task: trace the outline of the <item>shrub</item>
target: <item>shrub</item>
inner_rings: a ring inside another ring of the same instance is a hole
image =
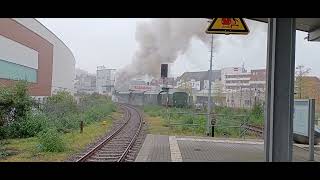
[[[21,138],[32,137],[49,126],[47,117],[43,113],[39,112],[28,112],[28,113],[24,120],[17,120],[10,124],[6,126],[7,129],[7,133],[8,137],[15,138]]]
[[[40,132],[46,129],[54,129],[58,132],[64,132],[62,133],[70,132],[71,130],[79,128],[80,122],[82,119],[85,124],[100,120],[105,117],[116,109],[110,98],[97,94],[84,96],[81,100],[79,104],[77,104],[74,98],[70,93],[63,91],[56,94],[48,98],[45,104],[40,108],[36,110],[31,110],[32,106],[32,102],[30,96],[26,93],[27,91],[26,84],[19,83],[14,87],[0,88],[0,139],[9,138],[21,138],[32,137],[36,135]]]
[[[48,98],[45,104],[44,105],[44,112],[51,117],[57,117],[59,118],[64,116],[67,114],[72,113],[76,113],[77,111],[77,104],[75,100],[72,95],[68,92],[64,91],[59,91],[58,93]]]
[[[13,95],[14,107],[15,111],[14,117],[20,119],[24,119],[27,115],[27,113],[31,110],[32,104],[32,100],[30,96],[28,94],[28,83],[25,81],[18,81],[14,87],[13,90]]]
[[[52,124],[58,131],[58,132],[62,132],[65,133],[70,132],[70,130],[74,129],[79,127],[80,119],[81,121],[80,114],[69,114],[67,115],[59,118],[57,117],[52,117],[50,120]]]
[[[250,118],[251,123],[258,125],[262,125],[264,120],[264,116],[263,105],[261,104],[256,104],[252,109],[251,111]]]
[[[52,129],[48,129],[48,130],[41,131],[38,135],[39,144],[38,145],[39,150],[45,152],[62,152],[66,149],[66,145],[62,138],[61,138],[59,134],[56,130]]]
[[[0,140],[5,139],[7,136],[7,130],[4,126],[0,126]]]
[[[7,121],[9,120],[24,119],[29,111],[31,110],[32,104],[32,100],[30,96],[28,94],[28,83],[25,81],[18,81],[18,82],[13,85],[15,86],[1,87],[0,90],[0,126],[10,122]]]
[[[113,103],[107,98],[105,96],[99,95],[87,95],[80,98],[80,101],[77,107],[77,111],[66,111],[63,116],[60,116],[60,110],[57,115],[55,112],[52,112],[48,113],[50,118],[50,123],[54,126],[55,126],[59,133],[60,132],[65,132],[63,133],[69,132],[73,129],[75,129],[79,128],[80,122],[82,120],[83,120],[85,124],[89,124],[93,122],[98,121],[105,117],[112,112],[115,111],[115,107]],[[51,105],[56,104],[52,107],[60,103],[52,103]],[[55,100],[57,99],[59,98],[55,98]],[[69,102],[72,100],[68,100]]]

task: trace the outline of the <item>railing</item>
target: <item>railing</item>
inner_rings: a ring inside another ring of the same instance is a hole
[[[212,113],[211,115],[212,119],[211,128],[215,130],[212,132],[214,136],[225,137],[232,137],[245,138],[249,135],[260,136],[259,133],[253,133],[249,126],[250,126],[249,121],[249,117],[246,115],[234,115],[218,114]],[[181,127],[181,130],[188,130],[187,132],[189,133],[206,136],[207,121],[208,113],[187,112],[183,111],[177,112],[172,112],[166,111],[166,121],[168,125],[170,132],[173,130],[175,131],[180,129],[175,129]]]

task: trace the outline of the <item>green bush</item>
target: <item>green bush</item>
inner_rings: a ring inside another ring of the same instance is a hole
[[[251,124],[258,125],[262,126],[264,122],[264,116],[263,105],[261,104],[256,104],[252,109],[250,114],[250,118],[249,119]]]
[[[66,149],[66,145],[65,143],[57,131],[53,129],[49,129],[47,130],[41,131],[38,135],[39,144],[38,145],[38,149],[43,152],[62,152]]]
[[[77,104],[75,100],[72,95],[68,92],[64,91],[59,91],[58,93],[48,98],[45,104],[43,109],[46,114],[51,117],[55,117],[59,118],[64,116],[70,113],[76,113],[77,111]]]
[[[85,125],[100,120],[116,110],[116,108],[109,97],[96,94],[83,96],[80,100],[80,104],[77,104],[74,98],[70,93],[62,91],[48,98],[48,99],[44,105],[36,110],[31,110],[32,106],[32,102],[31,98],[27,93],[26,83],[19,83],[13,87],[0,88],[0,139],[11,138],[21,138],[32,137],[36,135],[40,132],[46,129],[54,129],[58,132],[62,132],[64,133],[69,132],[74,129],[78,129],[82,119],[84,121]],[[15,109],[14,117],[11,112]]]
[[[36,135],[38,133],[46,128],[50,127],[49,126],[47,117],[43,113],[39,112],[28,112],[27,116],[22,120],[17,120],[10,124],[6,126],[7,130],[7,136],[13,138],[21,138],[32,137]]]
[[[75,109],[62,113],[65,115],[60,114],[60,110],[59,109],[58,114],[54,112],[46,112],[50,118],[50,123],[60,132],[69,132],[73,129],[79,128],[80,123],[81,119],[85,125],[93,122],[98,121],[105,117],[112,112],[116,110],[115,105],[111,101],[111,100],[102,95],[98,95],[94,94],[95,95],[87,95],[80,98],[80,102]],[[58,103],[51,103],[51,105],[55,104],[59,106],[61,105]],[[71,103],[65,103],[70,105]],[[71,100],[66,101],[70,102]],[[53,98],[56,100],[57,98]]]
[[[2,126],[0,126],[0,140],[5,139],[7,136],[7,131],[6,127]]]
[[[2,87],[0,87],[0,126],[6,124],[8,119],[12,119],[13,121],[19,119],[24,119],[29,111],[31,110],[32,104],[32,100],[30,96],[28,94],[28,83],[25,81],[19,81],[12,86]]]

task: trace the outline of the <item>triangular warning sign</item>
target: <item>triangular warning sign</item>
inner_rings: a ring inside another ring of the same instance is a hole
[[[213,20],[211,24],[209,26],[206,31],[206,33],[211,34],[248,34],[249,32],[249,30],[245,22],[242,18],[213,18]]]

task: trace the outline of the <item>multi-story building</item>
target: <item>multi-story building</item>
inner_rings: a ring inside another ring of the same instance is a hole
[[[115,75],[116,70],[114,69],[108,69],[103,66],[98,66],[97,69],[96,87],[96,91],[100,94],[105,94],[111,96],[112,92],[114,91]]]
[[[246,69],[243,68],[245,67],[232,67],[230,68],[223,68],[221,71],[221,79],[223,86],[223,90],[226,91],[242,89],[249,88],[250,86],[249,82],[251,78],[251,73],[248,73]]]
[[[255,70],[251,70],[251,78],[249,82],[250,86],[252,89],[256,89],[264,92],[266,87],[266,69],[253,69]]]
[[[96,92],[96,76],[93,74],[89,74],[88,72],[81,70],[77,69],[76,71],[75,88],[76,93],[81,94],[79,93],[91,94],[95,92]]]
[[[65,43],[46,27],[37,20],[33,18],[0,18],[0,86],[9,86],[18,80],[25,80],[29,82],[28,91],[29,94],[39,101],[41,101],[61,90],[67,91],[73,94],[74,92],[75,66],[75,59],[72,52],[65,44]]]
[[[223,74],[224,86],[224,91],[226,95],[226,105],[229,107],[240,107],[247,108],[251,107],[256,103],[260,103],[264,101],[266,81],[266,69],[261,69],[251,70],[251,72],[247,72],[244,68],[238,69],[240,68],[224,68],[228,70],[226,71],[222,70]]]
[[[200,71],[198,72],[187,72],[183,73],[180,77],[177,78],[177,87],[190,87],[191,89],[199,91],[204,89],[208,88],[209,80],[208,82],[209,75],[209,71]],[[212,82],[214,82],[221,79],[221,71],[219,70],[213,70],[212,73]]]
[[[168,86],[170,88],[174,88],[176,85],[175,79],[172,77],[168,77],[170,78],[162,79],[164,78],[156,79],[152,79],[149,83],[149,85],[147,82],[147,86],[148,85],[163,87]]]
[[[207,104],[208,100],[209,80],[209,71],[201,71],[197,72],[187,72],[183,73],[180,77],[177,78],[177,83],[176,88],[186,90],[192,96],[193,100],[193,102],[199,104],[199,103],[203,104]],[[216,89],[214,89],[215,85],[215,83],[220,81],[221,79],[221,71],[219,70],[213,70],[211,79],[212,81],[211,83],[212,87],[211,96],[214,97],[217,93]]]

